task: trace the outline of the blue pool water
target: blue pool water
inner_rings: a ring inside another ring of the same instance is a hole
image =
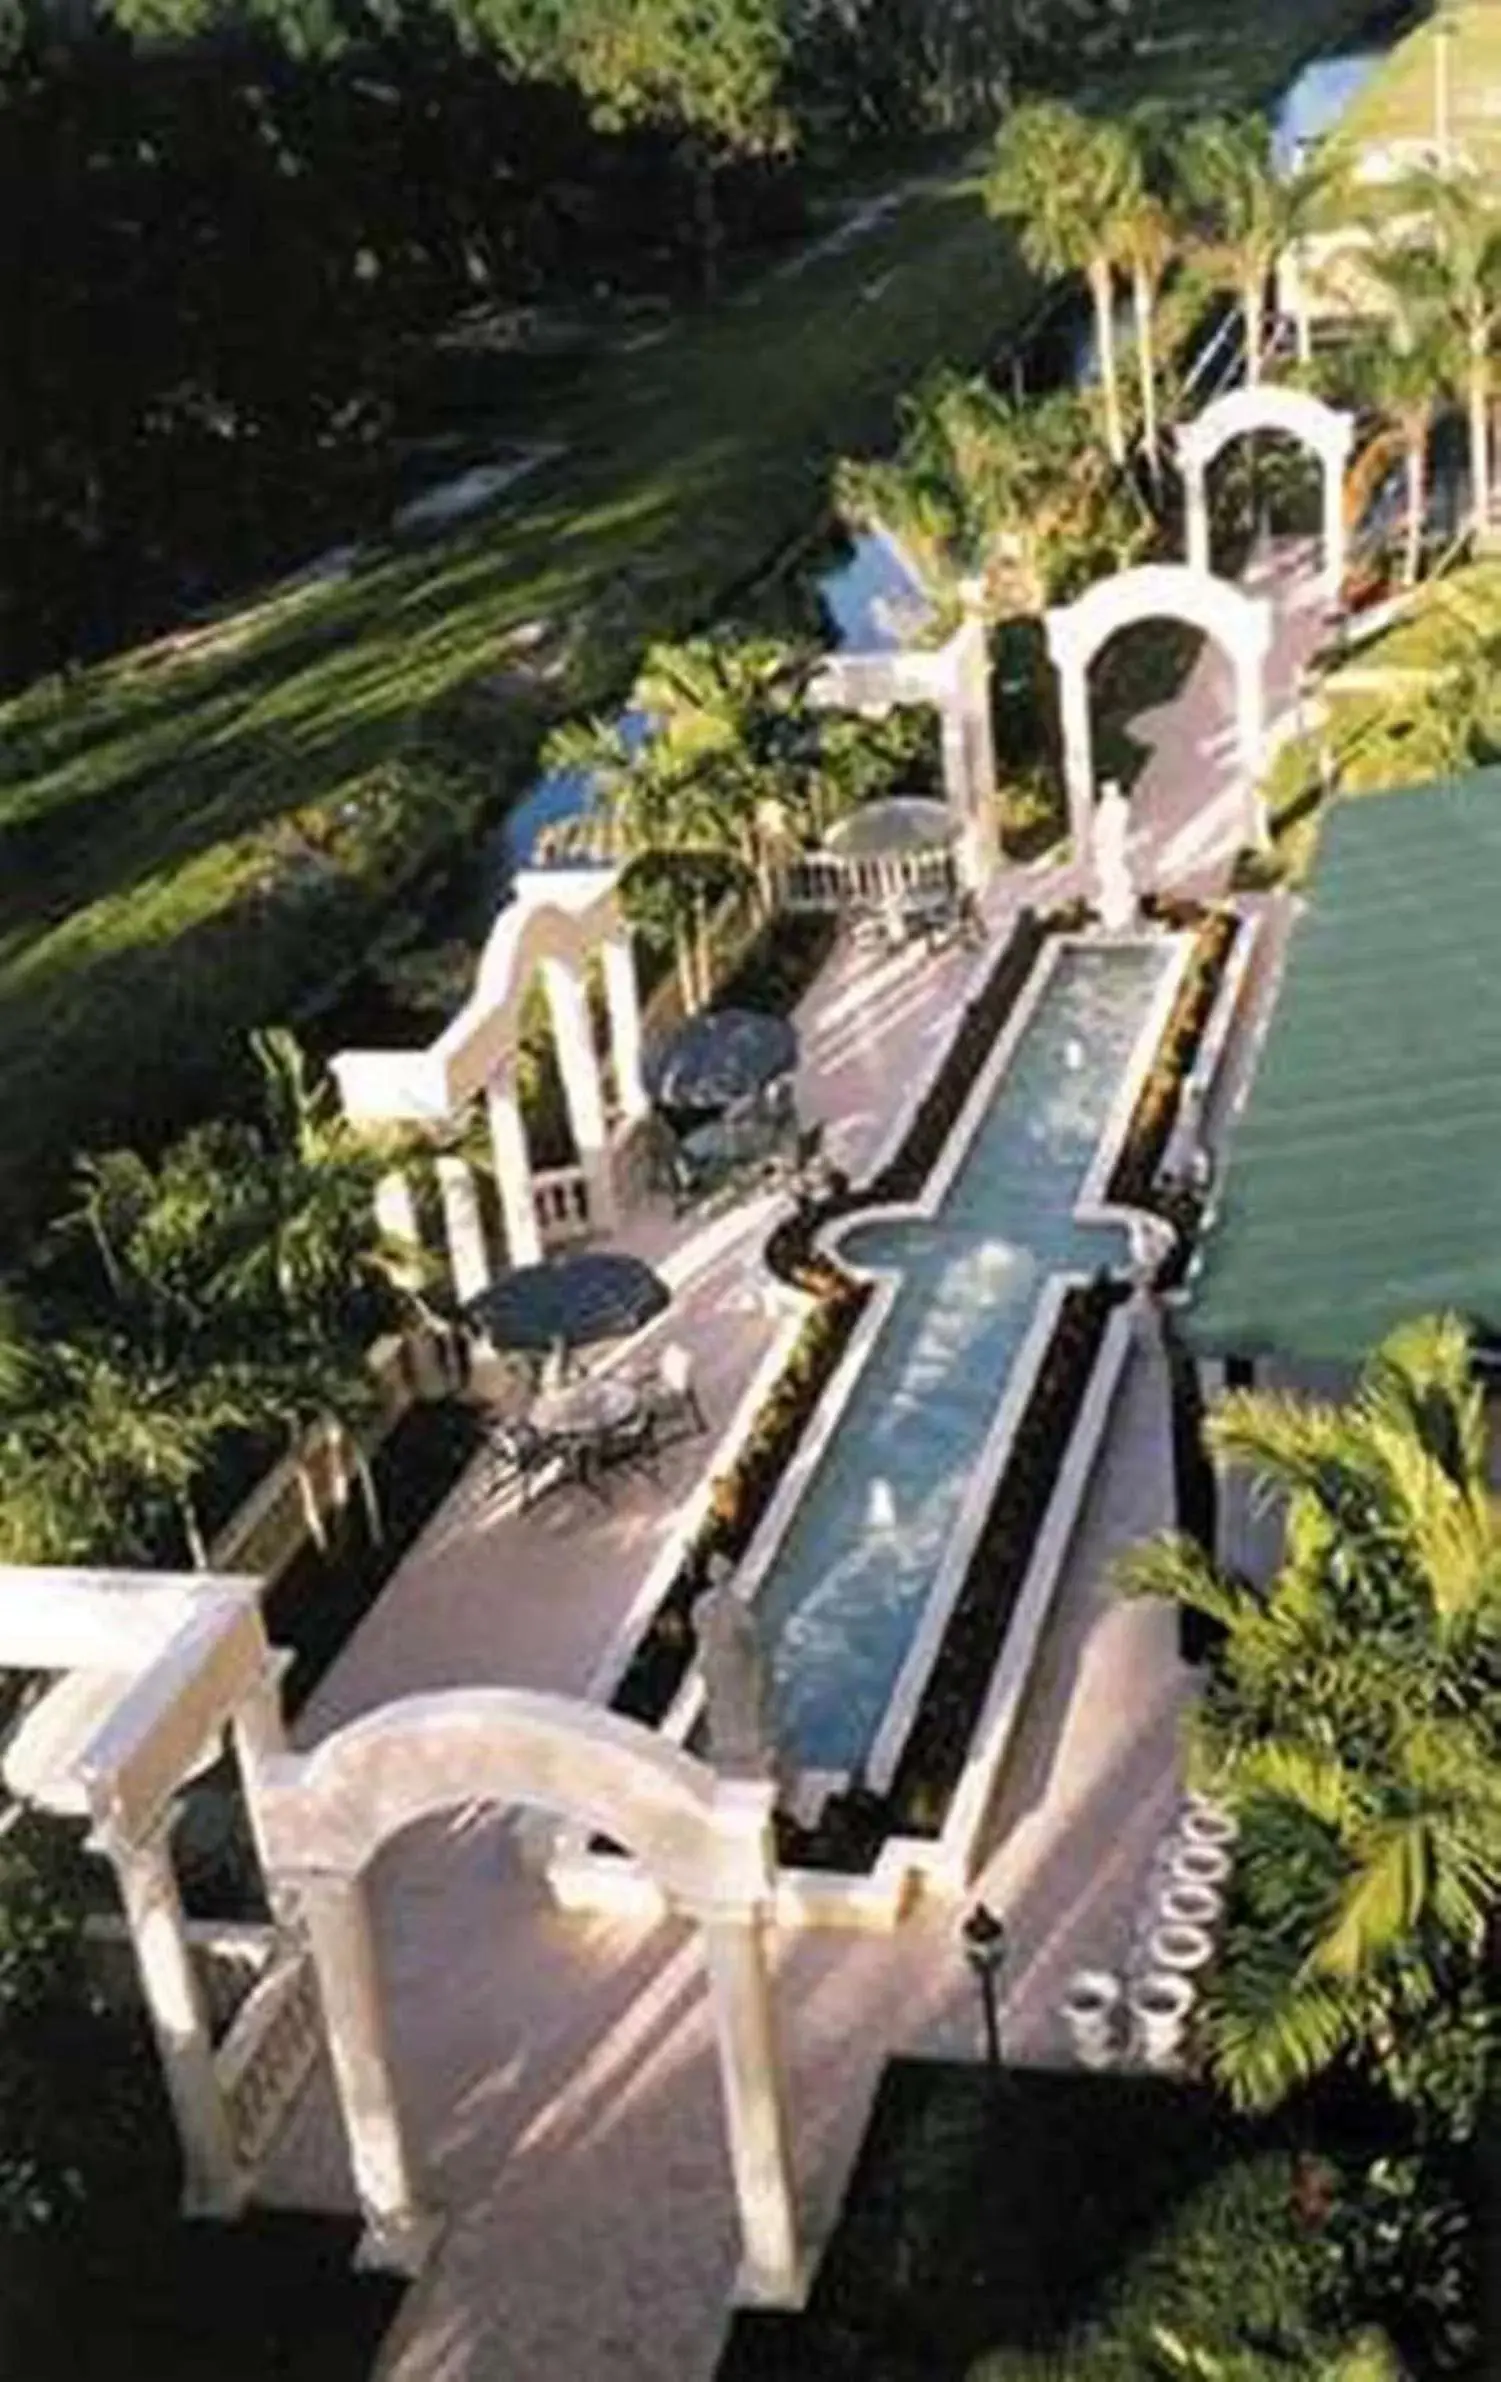
[[[874,531],[854,537],[848,557],[819,578],[819,591],[834,626],[836,649],[864,653],[891,652],[912,641],[932,619],[931,601],[890,539]],[[586,810],[590,792],[590,772],[579,768],[545,771],[510,813],[497,835],[497,855],[503,880],[530,861],[536,838],[546,829]],[[633,751],[650,733],[650,722],[642,712],[627,708],[619,722]]]
[[[757,1594],[770,1659],[778,1741],[800,1768],[857,1773],[875,1738],[1046,1278],[1053,1272],[1086,1272],[1124,1260],[1124,1235],[1117,1229],[1076,1226],[1072,1208],[1173,953],[1166,944],[1066,944],[937,1214],[930,1220],[873,1222],[850,1230],[841,1245],[855,1264],[900,1272],[901,1289]]]

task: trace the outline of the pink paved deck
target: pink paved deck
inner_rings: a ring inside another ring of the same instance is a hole
[[[501,1814],[472,1809],[410,1832],[382,1854],[372,1893],[403,2095],[433,2191],[451,2213],[441,2252],[407,2305],[384,2367],[393,2382],[700,2382],[711,2373],[735,2261],[732,2207],[697,1953],[683,1928],[559,1914]],[[1082,1962],[1120,1963],[1140,1911],[1146,1867],[1177,1796],[1176,1731],[1189,1679],[1177,1661],[1171,1615],[1113,1601],[1104,1580],[1110,1555],[1169,1519],[1168,1409],[1161,1355],[1147,1344],[1132,1355],[1063,1582],[996,1817],[981,1893],[1005,1912],[1014,1948],[1005,2032],[1012,2056],[1045,2060],[1063,2051],[1056,2006],[1067,1974]],[[713,1442],[678,1450],[659,1490],[642,1479],[620,1487],[606,1515],[571,1491],[524,1517],[500,1510],[474,1475],[437,1516],[302,1717],[304,1742],[371,1705],[419,1688],[481,1680],[583,1691]],[[814,2237],[831,2223],[882,2063],[892,2051],[975,2049],[973,1990],[955,1947],[953,1911],[923,1909],[895,1937],[797,1936],[779,1946],[778,1977],[800,2191]],[[832,1152],[857,1175],[882,1141],[899,1101],[945,1040],[969,970],[958,954],[934,963],[911,953],[870,970],[842,960],[815,988],[802,1014],[804,1111],[829,1119]],[[1233,846],[1228,674],[1207,654],[1155,732],[1157,752],[1134,797],[1133,855],[1217,886]],[[769,1341],[753,1260],[771,1211],[767,1202],[689,1237],[651,1213],[625,1236],[671,1272],[678,1294],[662,1329],[694,1346],[712,1430],[719,1429]],[[277,2152],[267,2194],[311,2205],[348,2206],[349,2188],[328,2082],[319,2075]],[[1076,881],[1069,872],[1003,879],[990,905],[997,932],[1021,901],[1054,899]],[[1276,668],[1282,684],[1313,640],[1312,616],[1296,597],[1282,601]]]

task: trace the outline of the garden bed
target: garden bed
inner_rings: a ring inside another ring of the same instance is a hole
[[[887,2066],[837,2228],[802,2313],[741,2312],[734,2320],[716,2382],[1019,2382],[1066,2374],[1083,2382],[1128,2382],[1164,2374],[1333,2373],[1341,2350],[1374,2322],[1392,2320],[1392,2303],[1348,2251],[1362,2212],[1364,2157],[1307,2116],[1252,2126],[1201,2087],[1142,2074],[1006,2070],[995,2080],[980,2066],[903,2059]]]

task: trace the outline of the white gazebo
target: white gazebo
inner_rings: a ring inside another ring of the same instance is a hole
[[[577,1229],[608,1229],[615,1216],[614,1145],[650,1110],[641,1072],[641,1022],[634,953],[618,897],[620,870],[612,865],[518,871],[513,896],[497,916],[479,962],[473,993],[435,1041],[417,1050],[345,1050],[331,1061],[346,1113],[356,1123],[442,1129],[456,1123],[475,1099],[485,1100],[509,1264],[524,1265],[542,1256],[545,1221]],[[539,973],[548,1001],[578,1168],[570,1180],[548,1179],[557,1218],[539,1216],[538,1193],[520,1105],[516,1073],[524,1000]],[[461,1157],[443,1154],[435,1163],[455,1289],[461,1301],[483,1288],[491,1273],[472,1170]],[[597,954],[603,969],[617,1115],[610,1117],[589,1007],[587,972]],[[416,1241],[418,1232],[411,1185],[394,1173],[384,1185],[382,1220],[395,1237]]]

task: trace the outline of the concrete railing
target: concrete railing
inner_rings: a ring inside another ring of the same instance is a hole
[[[311,1958],[301,1947],[289,1947],[272,1965],[241,2006],[227,2038],[214,2056],[215,2075],[224,2101],[237,2161],[248,2177],[265,2157],[305,2085],[321,2043],[321,2015]]]
[[[840,911],[856,906],[880,907],[915,895],[929,895],[953,890],[954,873],[951,855],[944,849],[854,861],[826,851],[810,853],[788,863],[777,871],[777,900],[780,907],[796,912]]]

